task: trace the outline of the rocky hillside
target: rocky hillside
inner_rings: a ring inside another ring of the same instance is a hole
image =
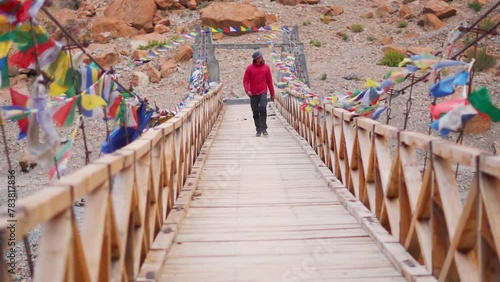
[[[49,10],[77,41],[87,46],[87,50],[104,68],[113,68],[118,74],[122,84],[135,87],[141,94],[165,109],[174,109],[186,94],[193,59],[190,44],[194,40],[181,37],[201,25],[224,28],[243,26],[247,27],[269,25],[280,27],[298,25],[300,29],[300,39],[305,45],[311,90],[323,98],[361,88],[368,77],[380,82],[388,71],[394,68],[377,64],[388,50],[409,54],[440,51],[450,32],[460,24],[470,24],[497,1],[490,0],[455,0],[451,1],[433,0],[266,0],[243,1],[149,0],[52,0]],[[242,78],[245,67],[250,63],[252,50],[217,50],[216,55],[220,64],[225,97],[230,98],[243,97]],[[429,122],[429,106],[431,102],[428,97],[430,82],[417,85],[414,89],[408,129],[427,133]],[[495,103],[500,106],[500,66],[497,62],[475,75],[474,86],[487,86]],[[273,34],[277,42],[282,40],[284,33],[280,31],[264,32],[214,34],[217,43],[266,43],[265,34]],[[36,168],[30,172],[17,177],[20,198],[30,194],[47,184],[47,172]],[[100,144],[104,138],[104,126],[100,121],[85,120],[86,137],[92,160],[99,158]],[[492,152],[494,142],[500,140],[500,126],[494,123],[485,134],[466,135],[463,143]],[[26,141],[16,142],[17,125],[7,124],[7,137],[10,156],[16,166],[23,156]],[[69,164],[70,173],[85,164],[83,137],[79,132]],[[402,128],[408,95],[404,95],[393,101],[391,125]],[[481,43],[490,59],[500,61],[500,37],[490,36]],[[11,85],[24,93],[28,93],[29,80],[22,70],[11,69]],[[47,16],[40,12],[37,18],[56,39],[71,43]],[[149,50],[158,50],[159,46],[171,42],[182,43],[170,49],[160,50],[151,59]],[[483,25],[487,27],[500,21],[500,8]],[[0,104],[10,104],[8,92],[3,89],[0,93]],[[6,178],[6,162],[0,162],[1,179]],[[18,281],[27,275],[24,267],[19,266]],[[270,50],[263,49],[264,57],[270,62]],[[4,195],[0,195],[0,206],[5,202]],[[455,51],[464,46],[465,42],[460,42]],[[466,36],[463,41],[470,41],[472,37]],[[36,246],[36,233],[33,241]]]

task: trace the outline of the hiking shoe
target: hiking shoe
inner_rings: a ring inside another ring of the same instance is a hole
[[[260,137],[261,136],[261,132],[257,132],[256,135],[256,137]]]
[[[268,134],[267,130],[264,130],[263,133],[264,136],[268,136]]]

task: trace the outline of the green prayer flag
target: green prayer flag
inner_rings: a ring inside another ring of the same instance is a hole
[[[489,95],[487,88],[483,87],[477,89],[469,95],[468,100],[473,106],[476,110],[480,112],[489,116],[493,122],[500,122],[500,108],[496,107],[492,102]]]
[[[19,51],[23,52],[27,52],[27,51],[35,46],[35,42],[33,39],[33,35],[36,41],[36,45],[38,45],[46,43],[50,40],[50,36],[48,32],[41,26],[36,24],[33,26],[33,34],[32,32],[32,28],[30,23],[25,23],[14,30],[12,40]]]

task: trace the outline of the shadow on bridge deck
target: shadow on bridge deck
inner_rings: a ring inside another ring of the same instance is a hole
[[[383,254],[357,221],[346,209],[321,176],[303,147],[287,129],[279,118],[273,115],[268,117],[269,137],[256,137],[249,105],[227,105],[222,122],[218,128],[215,139],[209,151],[197,189],[163,267],[159,281],[405,281],[402,275]]]

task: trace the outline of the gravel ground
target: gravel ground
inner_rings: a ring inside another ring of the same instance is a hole
[[[319,95],[325,97],[362,87],[367,78],[372,78],[378,81],[392,68],[376,65],[383,55],[379,41],[388,34],[394,38],[394,44],[406,47],[417,46],[428,46],[438,50],[447,36],[448,32],[460,23],[471,23],[479,15],[467,8],[465,0],[453,1],[452,5],[459,11],[457,16],[445,20],[447,26],[441,30],[428,32],[417,26],[416,20],[408,21],[408,27],[402,29],[397,27],[397,23],[387,23],[383,18],[377,17],[369,19],[363,17],[368,11],[376,12],[370,1],[334,0],[323,0],[317,5],[283,6],[273,1],[258,0],[250,1],[267,13],[275,14],[278,19],[277,25],[299,25],[301,40],[305,45],[311,89]],[[16,182],[20,199],[32,194],[49,184],[47,172],[38,167],[28,173],[21,173],[18,164],[26,141],[16,142],[18,131],[16,124],[6,124],[7,143],[13,167],[16,171]],[[245,68],[251,61],[252,50],[224,50],[216,49],[216,55],[220,63],[221,77],[224,84],[224,94],[226,98],[244,97],[242,86],[242,78]],[[140,93],[152,101],[156,101],[161,108],[171,109],[184,97],[192,62],[179,64],[177,72],[159,83],[151,84],[144,89],[138,89]],[[427,94],[430,83],[421,83],[414,88],[412,107],[407,129],[427,133],[429,122],[429,109],[430,101]],[[100,145],[104,137],[104,126],[100,121],[85,120],[87,145],[93,153],[89,156],[92,161],[98,158]],[[500,124],[494,124],[490,130],[481,135],[466,135],[462,143],[490,152],[492,151],[492,143],[500,139]],[[500,106],[500,78],[488,73],[479,73],[474,80],[476,86],[487,86],[495,103]],[[85,165],[84,144],[81,131],[76,138],[68,168],[70,174]],[[192,27],[199,23],[199,15],[197,11],[172,11],[170,17],[172,24],[177,27],[187,26]],[[240,36],[225,36],[215,43],[265,43],[264,33],[251,33]],[[408,96],[403,96],[393,101],[391,125],[403,128],[403,114]],[[329,25],[319,21],[321,6],[338,5],[344,7],[344,14],[335,17]],[[122,56],[122,61],[116,68],[124,85],[128,85],[131,71],[137,69],[129,66],[130,58]],[[471,169],[460,167],[458,181],[464,196],[473,174]],[[1,141],[0,183],[7,183],[7,165],[3,148],[5,142]],[[500,37],[488,37],[485,43],[498,56],[500,52]],[[40,227],[30,232],[30,241],[34,249],[35,258],[40,234]],[[26,264],[22,262],[17,269],[16,280],[25,279],[28,275]],[[129,40],[119,38],[113,42],[120,50],[129,49]],[[360,33],[353,33],[347,27],[357,23],[362,24],[366,29]],[[0,193],[0,210],[5,209],[7,193]],[[94,0],[98,5],[98,16],[107,1]],[[85,208],[75,208],[77,219],[81,219]],[[8,104],[5,93],[0,93],[0,105]],[[271,59],[269,49],[263,49],[264,56],[270,64]],[[336,34],[345,30],[349,40],[345,41]],[[312,40],[319,40],[322,44],[319,48],[308,43]],[[417,32],[420,36],[416,38],[404,37],[411,32]],[[273,32],[279,42],[282,36],[282,32]],[[20,261],[24,261],[24,252],[18,252]],[[171,32],[164,37],[169,39],[175,32]],[[359,79],[345,80],[348,75]],[[68,134],[68,129],[60,133]],[[452,141],[457,135],[448,138]],[[369,41],[368,36],[376,40]]]

